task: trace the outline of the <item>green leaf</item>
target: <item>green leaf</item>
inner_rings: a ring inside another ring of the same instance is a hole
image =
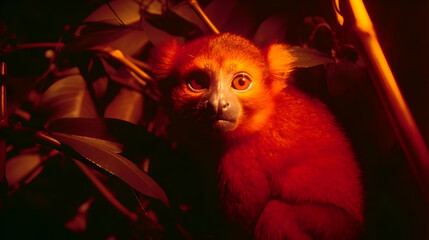
[[[112,152],[107,149],[102,145],[96,144],[92,141],[88,141],[88,139],[80,136],[52,132],[51,135],[62,143],[67,145],[73,149],[87,160],[108,172],[116,176],[128,184],[135,189],[147,196],[158,199],[168,206],[169,204],[166,194],[158,184],[144,172],[141,170],[132,162],[120,155]]]
[[[330,63],[334,63],[334,58],[322,52],[315,50],[316,49],[305,48],[297,46],[293,46],[289,47],[289,49],[290,53],[297,59],[294,63],[295,67],[302,68],[307,68],[316,66]]]

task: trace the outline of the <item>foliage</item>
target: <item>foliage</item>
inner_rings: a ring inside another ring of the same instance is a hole
[[[211,32],[186,2],[158,0],[113,0],[98,7],[80,25],[67,27],[58,43],[49,45],[49,50],[39,51],[38,47],[46,47],[46,44],[29,46],[33,51],[30,64],[40,58],[45,70],[21,76],[12,65],[29,56],[19,55],[30,50],[24,44],[16,44],[12,33],[0,31],[0,55],[4,55],[11,68],[6,84],[9,94],[9,127],[5,134],[8,144],[7,151],[6,176],[8,180],[7,196],[2,207],[6,213],[0,220],[5,223],[19,208],[19,204],[30,206],[28,213],[35,218],[47,215],[34,210],[41,206],[53,216],[57,233],[65,237],[126,238],[139,239],[180,238],[191,239],[187,229],[181,226],[181,217],[189,206],[179,206],[169,198],[171,189],[164,193],[165,180],[149,167],[155,161],[166,161],[157,163],[167,165],[171,162],[180,162],[181,154],[176,151],[175,144],[166,141],[168,121],[159,108],[162,103],[157,94],[156,83],[142,77],[102,49],[118,49],[134,64],[150,74],[150,68],[146,63],[152,49],[168,39],[174,39],[181,43]],[[382,150],[387,153],[395,143],[392,131],[386,124],[386,116],[380,113],[381,106],[373,99],[373,89],[369,86],[367,73],[355,46],[340,43],[348,39],[339,39],[340,28],[335,22],[333,16],[325,11],[319,11],[320,16],[309,15],[311,11],[298,13],[293,10],[311,5],[286,2],[279,7],[272,2],[262,6],[258,3],[235,0],[203,1],[205,12],[220,30],[234,32],[252,39],[262,48],[273,42],[286,42],[294,44],[291,49],[297,60],[294,83],[308,93],[323,100],[350,126],[361,124],[372,130],[377,129],[377,134],[368,131],[372,138],[379,138],[375,143],[384,143]],[[354,114],[349,110],[349,106],[359,106],[364,101],[376,102],[371,109],[365,109],[376,122],[354,120],[347,122],[363,112],[362,108],[354,109]],[[29,204],[24,198],[34,194],[40,202]],[[59,213],[52,209],[65,205],[65,213]],[[75,165],[71,157],[90,167]],[[47,232],[33,229],[40,236],[45,237]],[[181,178],[173,169],[170,177]],[[360,134],[349,129],[349,135],[354,136]],[[90,180],[96,188],[89,187]],[[4,226],[11,227],[14,221]],[[113,217],[105,220],[104,215]],[[52,193],[59,189],[58,195]]]

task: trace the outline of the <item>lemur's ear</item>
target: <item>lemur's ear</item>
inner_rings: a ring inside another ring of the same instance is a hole
[[[152,53],[150,61],[150,64],[152,68],[152,72],[155,78],[160,79],[165,78],[170,75],[171,71],[174,67],[178,53],[180,48],[180,44],[175,40],[171,40],[163,44],[155,49]]]
[[[293,64],[295,60],[288,49],[288,46],[284,44],[271,44],[266,51],[269,68],[270,73],[273,79],[273,90],[277,92],[282,90],[286,85],[286,80],[294,68]]]

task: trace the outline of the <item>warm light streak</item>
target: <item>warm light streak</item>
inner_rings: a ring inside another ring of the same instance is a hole
[[[359,30],[365,32],[367,32],[371,34],[375,34],[372,23],[366,9],[362,0],[350,0],[350,5],[354,16],[356,21],[356,25]]]
[[[142,79],[137,79],[139,84],[143,87],[147,87],[147,83],[144,81],[146,80],[153,81],[153,80],[148,74],[143,71],[131,61],[126,57],[123,54],[120,50],[114,49],[113,49],[109,47],[99,46],[101,47],[96,47],[92,48],[92,50],[105,53],[109,55],[117,60],[123,64],[141,78]]]
[[[188,0],[188,3],[192,8],[200,17],[202,20],[214,34],[220,34],[220,32],[212,22],[207,16],[201,8],[197,0]]]
[[[370,18],[362,0],[349,0],[351,10],[356,23],[356,31],[365,49],[372,68],[376,75],[374,81],[375,85],[387,112],[403,149],[417,178],[424,186],[429,199],[429,153],[415,122],[398,86],[376,36],[374,28]]]
[[[334,8],[336,9],[335,12],[338,23],[339,23],[342,27],[344,23],[344,19],[342,15],[338,12],[339,8],[339,0],[335,0],[334,4],[335,4]]]

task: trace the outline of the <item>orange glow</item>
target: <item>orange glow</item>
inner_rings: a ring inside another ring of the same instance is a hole
[[[426,188],[429,186],[429,153],[415,122],[398,86],[378,41],[373,25],[367,12],[362,0],[349,0],[349,2],[356,25],[357,34],[360,38],[365,49],[372,68],[377,77],[374,80],[376,87],[394,128],[398,138],[416,176]]]
[[[344,23],[344,19],[338,11],[335,11],[336,17],[338,22],[342,27]],[[335,6],[334,5],[335,9],[339,9],[339,0],[335,0],[335,4],[334,2]]]
[[[371,34],[375,34],[372,23],[370,19],[366,9],[362,1],[363,0],[350,0],[350,5],[354,16],[356,21],[356,25],[359,30]]]

